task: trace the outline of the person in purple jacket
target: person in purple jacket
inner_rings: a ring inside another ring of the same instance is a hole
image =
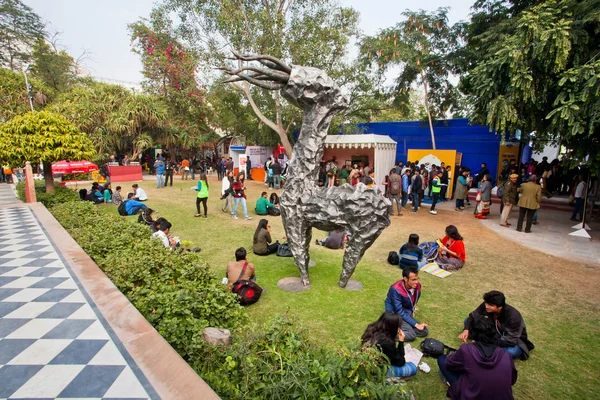
[[[393,284],[389,289],[385,303],[385,310],[399,315],[403,318],[401,328],[405,335],[405,342],[413,341],[418,337],[426,337],[428,334],[428,325],[424,323],[420,323],[413,317],[416,305],[420,297],[421,291],[421,285],[419,281],[418,272],[417,268],[413,266],[404,268],[402,273],[403,279]]]
[[[504,349],[499,346],[498,336],[491,318],[479,315],[473,318],[470,327],[470,337],[473,339],[473,343],[464,344],[455,352],[446,357],[441,355],[438,359],[439,373],[443,383],[449,386],[447,393],[447,397],[454,400],[473,400],[477,399],[494,400],[513,400],[512,387],[517,382],[517,372],[510,354]]]

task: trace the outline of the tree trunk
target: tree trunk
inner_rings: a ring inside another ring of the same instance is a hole
[[[43,162],[44,180],[45,180],[46,188],[46,193],[52,193],[54,190],[54,183],[52,171],[51,166],[52,164],[49,162]]]
[[[423,82],[425,96],[424,94],[424,103],[425,107],[428,117],[432,143],[433,150],[436,150],[436,145],[433,126],[432,124],[432,120],[428,102],[428,96],[427,83],[424,76],[423,71],[421,71],[421,78]]]

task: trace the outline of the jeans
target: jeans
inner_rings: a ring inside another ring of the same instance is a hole
[[[519,214],[519,216],[517,224],[517,230],[521,232],[523,225],[523,223],[526,216],[526,224],[525,231],[528,232],[531,230],[532,223],[533,221],[533,217],[536,211],[535,209],[531,209],[520,207]]]
[[[230,194],[228,194],[224,201],[222,209],[223,211],[227,208],[229,208],[230,215],[231,214],[233,214],[233,196]]]
[[[456,208],[464,208],[465,202],[465,200],[463,199],[458,199],[457,197],[456,202]]]
[[[417,193],[413,192],[413,211],[418,211],[419,205],[419,193]]]
[[[131,208],[129,215],[133,215],[137,214],[140,210],[145,209],[145,207],[138,206]]]
[[[190,166],[190,172],[191,180],[194,180],[195,178],[195,173],[194,168]]]
[[[244,214],[244,218],[248,218],[247,208],[246,203],[246,199],[242,197],[240,198],[234,198],[234,204],[233,211],[233,215],[236,216],[236,213],[239,202],[240,203],[242,204],[243,214]]]
[[[403,190],[402,195],[402,208],[405,208],[408,202],[408,192],[407,190]]]
[[[280,189],[281,179],[280,180],[281,175],[273,175],[273,189]]]
[[[390,201],[392,202],[391,213],[390,215],[394,216],[394,203],[395,201],[396,205],[398,211],[398,215],[401,215],[401,202],[400,195],[396,194],[397,195],[391,194],[389,196]]]
[[[157,188],[165,187],[164,179],[164,175],[161,175],[157,173],[156,177],[157,179]]]
[[[417,371],[417,367],[412,362],[408,362],[402,367],[391,365],[387,372],[387,376],[394,377],[410,377],[416,375]]]
[[[437,193],[432,193],[433,197],[432,204],[430,211],[435,211],[435,207],[439,199],[440,194],[439,192]]]
[[[169,178],[170,180],[170,185],[172,188],[173,182],[173,172],[172,170],[170,171],[167,170],[165,176],[165,187],[169,182]]]
[[[459,379],[461,375],[460,373],[457,373],[450,370],[446,368],[445,364],[447,357],[446,355],[441,355],[443,356],[438,357],[437,361],[440,373],[441,373],[448,383],[448,384],[452,385],[456,383]]]
[[[584,199],[582,198],[577,198],[576,196],[575,201],[575,205],[574,210],[571,217],[571,221],[572,220],[578,219],[577,218],[578,213],[580,216],[580,220],[583,219],[584,205]]]

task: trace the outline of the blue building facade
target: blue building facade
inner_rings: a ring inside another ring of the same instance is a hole
[[[436,146],[437,150],[455,150],[462,153],[462,165],[468,166],[475,175],[481,168],[481,163],[485,162],[493,178],[497,176],[498,162],[501,141],[501,137],[490,131],[489,127],[476,124],[470,124],[468,119],[453,119],[449,120],[442,120],[435,122],[434,127]],[[361,125],[365,134],[375,134],[388,135],[397,142],[397,148],[396,161],[407,162],[407,154],[409,149],[432,149],[432,143],[429,125],[421,121],[408,121],[404,122],[377,122]]]

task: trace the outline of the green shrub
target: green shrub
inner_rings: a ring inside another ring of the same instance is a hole
[[[387,363],[381,353],[375,349],[343,348],[338,351],[320,348],[309,341],[307,331],[287,316],[278,317],[264,325],[251,325],[246,312],[237,302],[237,296],[229,292],[207,265],[203,263],[201,254],[172,252],[165,249],[161,242],[150,238],[150,229],[144,225],[132,223],[130,218],[106,215],[100,212],[96,206],[88,202],[72,202],[53,206],[52,213],[71,235],[142,314],[186,361],[198,372],[221,397],[232,399],[333,399],[363,398],[372,399],[405,399],[409,397],[404,385],[386,385],[385,376]],[[202,331],[207,326],[227,328],[233,331],[233,344],[229,347],[214,347],[204,343]]]
[[[46,193],[45,181],[34,180],[34,184],[37,201],[40,202],[49,209],[55,205],[58,204],[66,203],[80,200],[78,193],[74,190],[61,186],[57,183],[54,184],[54,193]],[[21,181],[16,184],[17,195],[21,201],[26,201],[25,194],[25,182]]]
[[[62,180],[65,181],[87,181],[91,180],[90,177],[91,173],[77,173],[75,174],[63,174],[62,176]]]

